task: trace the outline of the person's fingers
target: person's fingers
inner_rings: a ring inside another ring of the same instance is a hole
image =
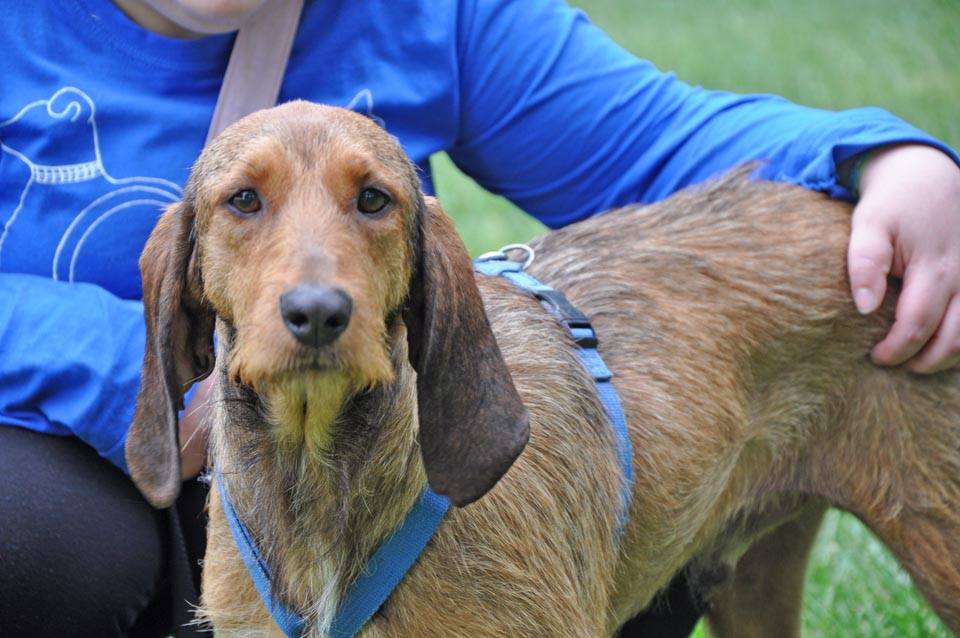
[[[181,478],[186,480],[197,476],[202,469],[206,461],[206,451],[209,432],[207,425],[207,418],[211,409],[209,397],[216,375],[210,375],[198,384],[189,404],[183,412],[179,421],[179,434],[181,465]]]
[[[887,281],[894,255],[892,236],[881,227],[874,224],[855,224],[852,230],[848,252],[848,269],[851,292],[858,311],[864,315],[872,312],[880,306],[886,292]]]
[[[899,365],[921,350],[939,326],[951,296],[950,292],[937,275],[935,269],[911,265],[905,274],[903,288],[896,308],[896,319],[887,336],[873,348],[872,355],[874,362],[884,365]]]
[[[960,361],[960,295],[955,295],[949,303],[945,314],[938,329],[926,347],[908,363],[907,367],[912,371],[920,373],[935,373],[956,366]]]
[[[202,427],[193,431],[188,440],[184,442],[181,448],[181,478],[183,481],[196,477],[202,470],[206,462],[206,457],[207,445],[209,437],[209,430]]]

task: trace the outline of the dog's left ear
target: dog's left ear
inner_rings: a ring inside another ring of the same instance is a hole
[[[208,375],[214,366],[212,340],[215,318],[213,311],[203,303],[193,226],[195,213],[191,205],[182,202],[168,208],[152,231],[140,260],[146,328],[146,345],[141,381],[134,418],[125,445],[125,456],[133,481],[151,504],[160,508],[171,506],[178,495],[181,483],[177,414],[183,406],[183,395],[192,383]]]
[[[514,385],[486,317],[469,256],[451,221],[440,208],[437,200],[427,197],[418,217],[415,265],[407,305],[403,316],[407,329],[411,364],[417,372],[420,444],[429,483],[434,491],[447,495],[454,504],[463,506],[479,498],[492,488],[523,450],[529,435],[529,417]]]

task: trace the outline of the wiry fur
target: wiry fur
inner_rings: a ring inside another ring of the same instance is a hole
[[[936,611],[954,631],[960,630],[960,396],[957,372],[924,377],[871,365],[866,354],[891,323],[893,299],[876,316],[860,317],[848,297],[844,264],[850,207],[791,186],[751,181],[742,173],[651,206],[610,212],[538,239],[532,274],[562,292],[593,319],[628,420],[636,477],[625,534],[616,538],[621,471],[610,426],[564,330],[533,300],[501,279],[477,277],[486,315],[530,420],[530,442],[505,476],[480,501],[451,511],[419,561],[361,634],[366,638],[610,636],[683,569],[714,600],[713,624],[721,635],[795,635],[804,560],[826,503],[855,512],[894,551]],[[417,385],[409,361],[401,311],[415,267],[415,195],[404,194],[388,241],[345,231],[335,207],[305,208],[305,195],[337,191],[331,172],[360,134],[380,155],[371,169],[414,180],[399,148],[374,126],[341,111],[293,104],[240,122],[194,172],[197,193],[228,183],[236,161],[224,149],[260,144],[271,156],[260,180],[287,180],[279,191],[292,199],[274,209],[283,239],[246,244],[233,220],[197,202],[198,240],[206,301],[217,311],[219,343],[210,457],[222,471],[235,507],[257,539],[276,575],[274,587],[279,598],[306,615],[311,636],[323,636],[338,602],[379,542],[397,525],[426,482],[418,444]],[[332,367],[302,366],[279,320],[267,313],[286,284],[304,276],[302,255],[316,249],[315,277],[335,278],[354,295],[358,333],[345,332]],[[202,613],[221,635],[279,635],[249,580],[213,489]],[[755,594],[768,583],[781,583],[765,600]],[[461,378],[459,391],[469,398],[474,382]]]

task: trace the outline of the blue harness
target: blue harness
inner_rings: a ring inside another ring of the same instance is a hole
[[[632,451],[625,420],[618,395],[611,382],[612,375],[597,352],[598,339],[588,318],[570,304],[563,294],[542,284],[523,270],[533,261],[534,251],[525,245],[510,245],[498,251],[480,256],[474,263],[475,271],[488,276],[501,276],[536,297],[567,329],[578,346],[577,353],[582,364],[595,381],[598,395],[615,430],[623,478],[617,533],[618,540],[627,519],[633,480]],[[383,604],[422,552],[442,521],[449,506],[448,500],[426,487],[396,531],[384,541],[370,559],[364,571],[349,589],[336,614],[329,631],[330,638],[353,638]],[[304,618],[273,596],[269,566],[258,549],[252,535],[240,519],[228,497],[219,469],[214,475],[223,509],[236,544],[258,592],[277,625],[289,638],[298,638],[303,634]],[[524,263],[509,260],[505,252],[513,249],[524,249],[529,256]]]

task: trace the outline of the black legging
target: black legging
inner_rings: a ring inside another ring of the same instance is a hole
[[[77,439],[48,436],[17,428],[0,426],[0,591],[0,636],[17,638],[134,636],[205,635],[177,627],[191,619],[188,603],[195,603],[204,538],[203,504],[206,488],[195,481],[188,482],[176,507],[161,511],[152,509],[127,477]]]
[[[649,608],[626,623],[620,630],[619,638],[687,638],[693,631],[706,609],[706,604],[692,593],[685,575],[681,572],[654,601]]]

